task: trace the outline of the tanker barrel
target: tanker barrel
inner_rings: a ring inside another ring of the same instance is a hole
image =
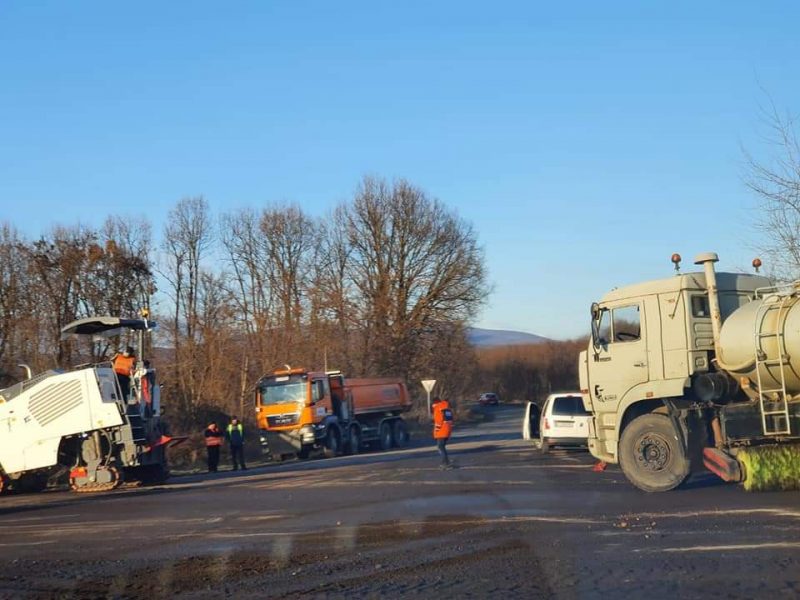
[[[755,383],[760,375],[762,386],[766,388],[781,388],[784,381],[787,394],[794,395],[800,393],[800,299],[795,289],[785,292],[770,294],[746,304],[735,310],[723,323],[720,336],[720,346],[725,358],[725,364],[719,365],[737,376],[743,376]]]

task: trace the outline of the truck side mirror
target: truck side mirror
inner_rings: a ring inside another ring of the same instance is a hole
[[[598,302],[594,302],[591,306],[591,329],[592,345],[596,355],[600,351],[599,331],[599,327],[601,312]]]

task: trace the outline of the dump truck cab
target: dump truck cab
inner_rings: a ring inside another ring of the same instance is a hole
[[[343,375],[337,371],[332,373],[309,371],[300,368],[277,370],[262,378],[256,386],[256,412],[258,425],[263,440],[274,456],[295,453],[307,455],[308,450],[326,439],[328,427],[332,424],[349,419],[350,411],[344,392]]]

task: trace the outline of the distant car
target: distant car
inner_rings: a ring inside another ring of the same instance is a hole
[[[480,405],[498,405],[499,401],[498,396],[494,393],[484,393],[480,395],[480,396],[478,401]]]
[[[528,402],[523,421],[523,438],[532,440],[545,454],[553,446],[587,447],[587,441],[592,414],[585,409],[580,392],[563,392],[549,395],[545,401],[541,411],[541,416],[538,416],[538,406],[532,402]]]

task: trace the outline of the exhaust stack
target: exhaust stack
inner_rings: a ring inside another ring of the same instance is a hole
[[[722,322],[719,304],[718,291],[714,263],[718,262],[719,258],[717,254],[712,252],[698,254],[693,262],[697,265],[702,265],[704,269],[712,326],[713,342],[715,353],[715,361],[720,368],[726,371],[739,371],[747,369],[752,366],[754,359],[748,360],[739,364],[732,365],[725,363],[722,352],[720,341]]]

